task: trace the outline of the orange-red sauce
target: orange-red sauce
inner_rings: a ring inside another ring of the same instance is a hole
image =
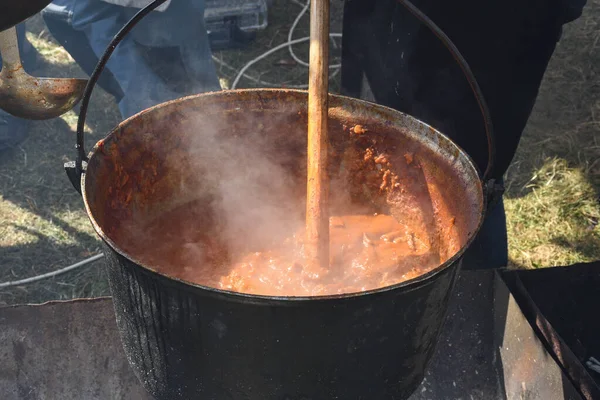
[[[306,267],[303,255],[304,229],[290,229],[289,234],[276,238],[260,248],[245,248],[243,236],[238,239],[235,247],[226,242],[218,230],[206,230],[206,226],[217,226],[202,205],[192,203],[163,214],[159,218],[144,225],[137,235],[132,235],[127,240],[126,250],[147,265],[163,274],[206,286],[243,293],[284,296],[314,296],[358,292],[391,285],[419,276],[440,264],[440,256],[432,247],[427,233],[398,222],[390,215],[357,215],[335,216],[330,219],[330,268],[324,271],[311,270]]]

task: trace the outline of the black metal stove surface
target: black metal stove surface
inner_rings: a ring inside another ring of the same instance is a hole
[[[457,285],[441,339],[424,381],[411,400],[440,399],[548,399],[581,399],[579,394],[546,350],[523,315],[518,305],[501,278],[493,271],[467,272],[463,271]]]
[[[413,395],[410,400],[465,399],[489,400],[498,399],[526,399],[530,400],[581,399],[580,395],[544,348],[501,279],[492,271],[462,272],[458,281],[442,337],[423,383]],[[9,400],[58,399],[69,400],[90,399],[149,399],[130,369],[124,356],[116,328],[111,299],[97,299],[50,303],[37,306],[19,306],[0,309],[0,399]]]
[[[503,277],[514,296],[521,306],[523,313],[558,363],[580,390],[586,399],[600,399],[600,374],[587,369],[584,365],[591,357],[600,359],[600,341],[597,336],[600,329],[600,319],[597,318],[600,301],[600,261],[569,266],[520,271],[503,272]]]

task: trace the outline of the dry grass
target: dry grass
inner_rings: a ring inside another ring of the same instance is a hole
[[[585,173],[579,168],[569,168],[567,160],[556,158],[546,160],[541,168],[536,172],[531,180],[525,187],[529,192],[524,197],[508,200],[506,206],[508,217],[509,243],[511,259],[522,266],[531,267],[566,265],[600,259],[600,231],[597,224],[600,219],[600,209],[595,188],[590,184]]]
[[[590,0],[581,18],[574,23],[567,25],[549,66],[533,112],[513,163],[507,174],[506,181],[508,190],[506,202],[509,232],[509,249],[511,261],[515,266],[528,267],[539,267],[563,265],[600,259],[600,203],[600,20],[600,0]]]
[[[600,0],[589,0],[584,17],[567,27],[547,73],[535,110],[507,179],[507,208],[509,223],[511,260],[516,266],[537,267],[571,263],[600,258],[600,246],[598,194],[600,190],[600,78],[600,30],[598,26]],[[62,164],[73,158],[74,130],[77,112],[70,112],[61,118],[32,124],[29,139],[13,152],[0,155],[0,282],[18,279],[50,271],[80,260],[99,251],[99,243],[84,212],[81,200],[66,178]],[[109,293],[101,262],[36,284],[0,290],[0,305],[103,295]],[[271,10],[269,27],[247,49],[215,52],[222,81],[226,87],[244,64],[266,50],[287,40],[287,32],[300,8],[290,0],[277,0]],[[48,34],[39,16],[28,22],[28,37],[44,58],[36,73],[54,76],[79,76],[83,74],[65,51],[58,46]],[[86,140],[89,148],[119,122],[119,117],[114,100],[98,89],[91,103]],[[285,49],[252,67],[247,73],[255,78],[285,85],[306,83],[307,69],[299,66],[278,66],[277,61],[290,59]],[[333,1],[332,6],[332,31],[340,31],[342,1]],[[304,18],[295,37],[305,36],[308,32],[308,19]],[[299,46],[297,53],[306,59],[308,46]],[[244,78],[240,87],[261,86]],[[332,81],[332,91],[339,89],[339,78]],[[339,56],[339,49],[332,44],[333,56]]]
[[[70,55],[63,47],[59,46],[46,34],[45,30],[42,30],[38,35],[30,31],[26,33],[26,36],[29,41],[36,49],[46,62],[58,66],[70,66],[74,64],[74,60]]]
[[[73,159],[77,113],[72,111],[55,120],[31,123],[29,137],[17,150],[0,154],[0,281],[12,281],[55,270],[81,260],[99,252],[99,242],[83,209],[81,198],[74,190],[65,175],[63,163]],[[58,277],[27,285],[0,290],[0,305],[106,295],[109,291],[101,262],[97,262],[86,267]],[[34,17],[27,22],[28,38],[40,53],[40,65],[33,71],[25,65],[26,69],[38,75],[62,77],[72,76],[81,77],[85,74],[77,67],[66,51],[56,44],[46,30],[41,17]],[[119,114],[113,99],[99,89],[93,97],[88,123],[86,143],[89,148],[119,122]]]

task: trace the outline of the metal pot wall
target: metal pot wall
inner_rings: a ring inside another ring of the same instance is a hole
[[[275,297],[247,295],[205,287],[166,276],[128,250],[126,223],[142,216],[156,215],[191,200],[198,194],[189,188],[201,185],[206,172],[216,174],[228,164],[206,166],[189,151],[190,141],[202,136],[202,126],[239,139],[267,137],[262,152],[281,155],[281,165],[289,170],[301,189],[305,188],[307,92],[300,91],[272,90],[251,90],[205,94],[181,99],[153,107],[123,122],[92,150],[81,183],[83,198],[93,226],[103,240],[108,261],[108,273],[119,331],[131,366],[148,391],[159,399],[405,399],[419,386],[438,337],[461,256],[479,230],[485,210],[484,191],[477,171],[468,156],[445,136],[420,121],[386,107],[339,96],[330,96],[331,177],[334,181],[342,176],[341,154],[361,143],[347,129],[357,124],[369,129],[364,135],[396,155],[394,167],[406,179],[395,195],[385,197],[390,213],[402,219],[402,209],[395,209],[397,200],[405,205],[415,200],[410,193],[429,193],[429,204],[411,204],[437,223],[434,235],[439,244],[440,257],[448,261],[414,280],[367,292],[323,297]],[[402,156],[409,150],[415,157],[410,167]],[[373,203],[373,197],[358,198],[366,204]],[[342,182],[338,190],[353,190]]]

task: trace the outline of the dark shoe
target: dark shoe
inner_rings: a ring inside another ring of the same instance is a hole
[[[11,116],[1,111],[0,112],[0,152],[14,148],[18,146],[27,138],[30,121]]]

